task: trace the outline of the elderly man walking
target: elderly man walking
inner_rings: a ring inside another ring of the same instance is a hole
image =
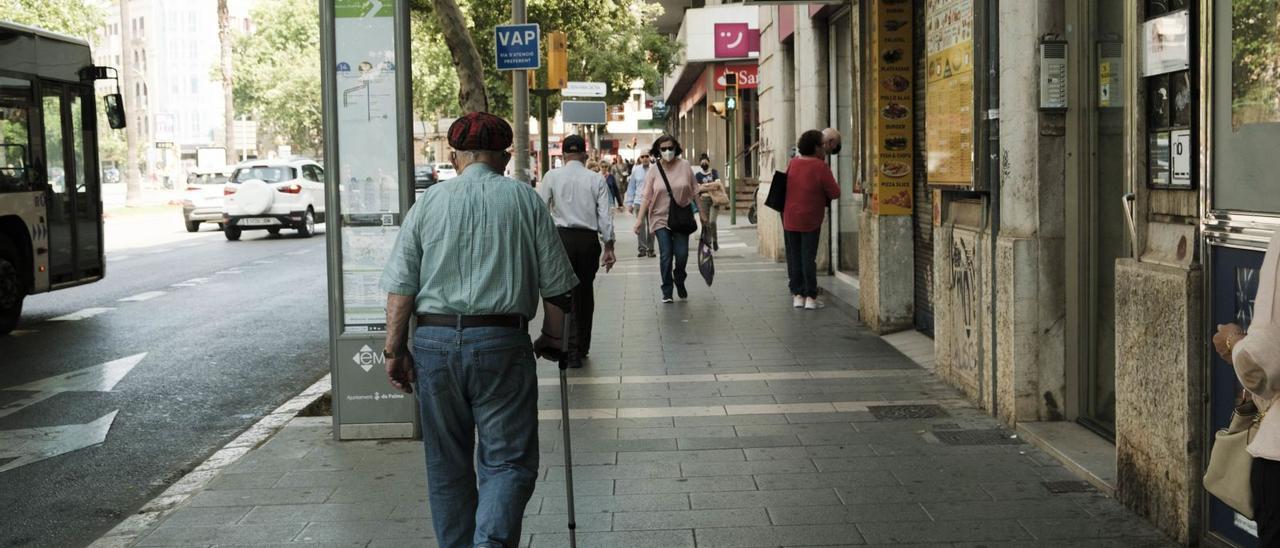
[[[590,170],[584,165],[587,155],[585,138],[571,134],[563,139],[561,148],[565,164],[546,173],[543,183],[538,187],[538,193],[547,204],[560,237],[578,280],[578,285],[574,288],[572,313],[573,331],[570,338],[568,364],[572,368],[580,368],[590,349],[594,305],[593,282],[601,263],[608,272],[616,261],[614,250],[614,232],[610,202],[610,194],[602,174]],[[604,244],[603,258],[601,252],[601,240]]]
[[[641,154],[638,162],[633,168],[628,180],[626,204],[629,213],[638,214],[643,197],[646,191],[646,177],[650,164],[650,158],[648,154]],[[638,239],[638,257],[655,257],[654,235],[647,229],[647,221],[645,221],[641,231],[637,233]]]
[[[459,177],[432,186],[406,216],[380,282],[387,295],[386,368],[393,386],[407,393],[418,391],[433,526],[438,544],[443,547],[516,547],[520,543],[522,518],[539,472],[535,353],[559,344],[561,319],[572,305],[570,292],[578,283],[545,205],[529,185],[501,176],[513,138],[511,126],[489,113],[469,113],[449,127],[448,141]],[[527,322],[536,315],[539,295],[553,306],[544,306],[551,331],[531,345]],[[410,356],[408,330],[411,313],[418,317]]]

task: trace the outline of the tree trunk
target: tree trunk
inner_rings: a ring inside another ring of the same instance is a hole
[[[126,204],[131,206],[139,205],[142,199],[141,176],[139,168],[139,153],[140,121],[145,119],[136,90],[140,77],[141,68],[135,65],[133,57],[136,50],[135,38],[131,24],[131,19],[129,5],[131,0],[119,0],[119,9],[121,33],[121,71],[123,75],[123,94],[127,120],[126,129],[126,163],[122,173],[126,183]]]
[[[217,0],[217,9],[219,37],[221,48],[220,65],[224,98],[224,128],[226,163],[231,164],[236,162],[237,156],[235,143],[233,81],[232,66],[232,39],[229,12],[227,0]]]
[[[459,82],[459,104],[464,112],[488,111],[487,93],[485,88],[483,63],[468,29],[462,12],[455,0],[431,0],[439,24],[447,45],[451,53]]]

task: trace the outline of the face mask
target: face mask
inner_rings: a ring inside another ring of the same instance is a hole
[[[701,164],[701,169],[705,171],[708,171],[710,168],[709,164]]]
[[[671,162],[675,157],[675,152],[676,151],[672,150],[661,151],[661,155],[664,161]]]

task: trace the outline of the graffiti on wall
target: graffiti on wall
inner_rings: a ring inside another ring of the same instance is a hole
[[[957,237],[953,237],[951,246],[952,298],[957,305],[952,324],[956,326],[955,333],[958,338],[953,363],[960,369],[970,372],[976,371],[980,362],[979,338],[981,334],[981,306],[978,289],[979,279],[976,256],[976,240]]]

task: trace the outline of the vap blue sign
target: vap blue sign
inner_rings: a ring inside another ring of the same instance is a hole
[[[500,25],[495,28],[496,58],[498,70],[535,70],[541,68],[540,41],[540,28],[538,24],[517,24],[513,25]]]

